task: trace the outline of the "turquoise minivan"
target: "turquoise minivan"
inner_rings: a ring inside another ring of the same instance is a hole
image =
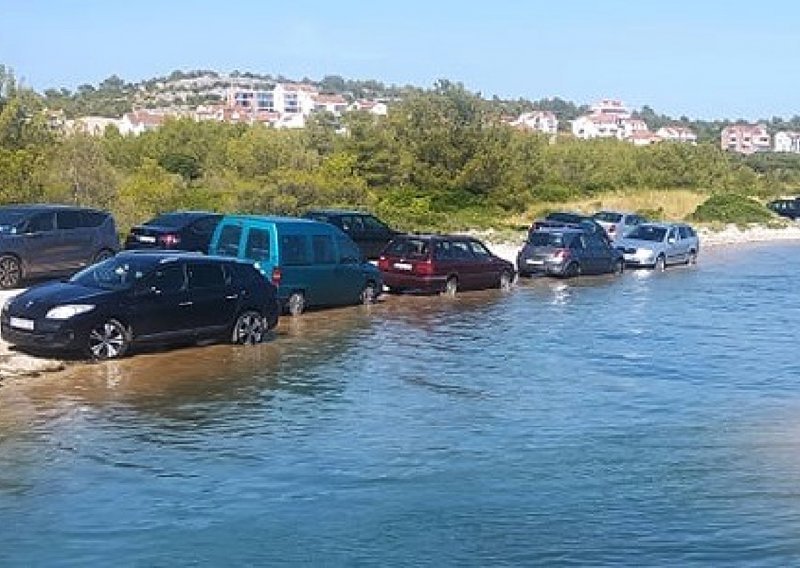
[[[256,266],[278,289],[278,298],[283,308],[292,315],[300,315],[307,307],[323,307],[373,302],[382,289],[382,278],[378,269],[366,261],[357,245],[342,231],[330,224],[311,220],[287,217],[228,215],[220,221],[211,239],[209,254],[252,260]]]

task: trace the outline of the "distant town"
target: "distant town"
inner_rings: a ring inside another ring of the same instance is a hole
[[[137,135],[159,127],[169,118],[188,118],[198,121],[215,121],[246,124],[259,124],[278,129],[303,129],[314,114],[328,113],[336,119],[349,112],[365,112],[380,117],[386,116],[402,95],[356,97],[339,93],[326,92],[311,82],[278,81],[270,82],[251,76],[223,76],[208,71],[207,74],[151,81],[138,88],[143,92],[154,87],[159,94],[156,107],[150,99],[147,105],[115,117],[89,115],[70,118],[60,109],[51,108],[49,112],[51,125],[68,133],[77,131],[99,136],[109,127],[115,127],[122,135]],[[698,144],[698,134],[684,123],[664,124],[652,129],[645,120],[616,99],[604,99],[588,106],[585,113],[567,121],[569,128],[562,126],[556,113],[550,110],[530,110],[513,115],[504,114],[499,118],[511,127],[550,136],[555,143],[558,135],[571,135],[581,140],[604,139],[618,139],[641,147],[666,141],[689,144]],[[800,153],[800,131],[790,130],[770,132],[766,124],[737,122],[722,128],[718,144],[724,150],[745,155],[764,152]],[[189,105],[190,100],[202,100],[199,104]]]

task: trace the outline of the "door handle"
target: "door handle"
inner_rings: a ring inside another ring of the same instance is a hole
[[[186,301],[178,304],[179,307],[188,307],[193,305],[193,302],[191,301]]]
[[[226,300],[233,300],[238,298],[238,294],[231,294],[233,295],[228,295],[226,296]]]

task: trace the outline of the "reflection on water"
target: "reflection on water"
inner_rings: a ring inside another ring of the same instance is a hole
[[[700,266],[571,281],[526,279],[512,292],[489,291],[455,296],[396,296],[377,305],[316,312],[283,320],[269,343],[251,348],[214,345],[140,354],[118,362],[75,366],[62,373],[11,382],[0,387],[0,523],[15,530],[0,532],[0,565],[98,564],[113,556],[134,564],[375,564],[398,565],[665,564],[796,563],[800,558],[800,458],[799,366],[794,355],[800,310],[795,281],[800,264],[797,246],[768,246],[706,253]]]

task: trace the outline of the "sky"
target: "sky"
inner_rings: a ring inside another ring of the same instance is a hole
[[[800,115],[800,3],[796,0],[741,1],[737,0],[532,0],[480,2],[445,0],[286,2],[243,0],[236,2],[172,0],[0,0],[0,61],[36,90],[94,84],[114,74],[130,82],[169,74],[172,70],[212,69],[223,73],[235,70],[320,80],[325,75],[428,87],[443,77],[489,97],[538,99],[557,96],[581,104],[604,98],[619,98],[635,109],[645,105],[676,117],[751,119]]]

